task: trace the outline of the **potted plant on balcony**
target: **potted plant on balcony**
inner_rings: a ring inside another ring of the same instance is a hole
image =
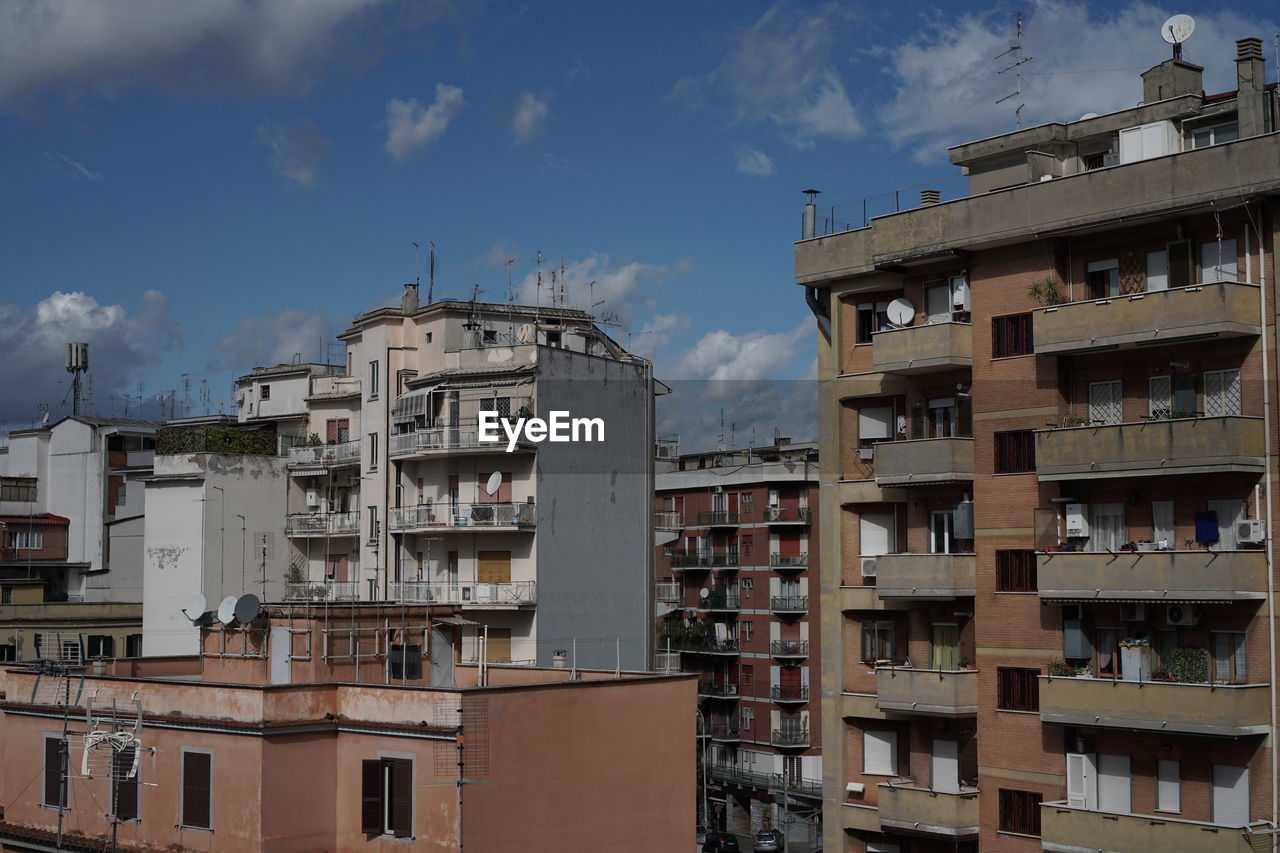
[[[1050,306],[1059,304],[1063,302],[1059,281],[1051,274],[1043,278],[1031,281],[1027,290],[1027,296],[1033,301],[1043,306]]]
[[[1051,660],[1047,662],[1047,672],[1049,676],[1066,677],[1073,677],[1076,673],[1075,668],[1070,666],[1064,660]]]

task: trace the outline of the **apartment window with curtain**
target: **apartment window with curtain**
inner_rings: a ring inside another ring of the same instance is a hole
[[[10,532],[10,547],[19,550],[41,550],[43,547],[43,531],[35,530],[15,530]]]
[[[895,661],[895,636],[894,623],[889,620],[871,620],[863,623],[862,628],[862,659],[864,663],[873,663],[877,661]]]
[[[1213,680],[1217,682],[1236,683],[1247,683],[1247,665],[1246,636],[1244,632],[1224,631],[1211,632],[1213,656]]]
[[[995,449],[995,473],[1016,473],[1035,472],[1034,435],[1033,430],[1020,430],[994,433]]]
[[[361,816],[362,832],[371,835],[388,835],[407,838],[412,836],[413,804],[413,760],[405,758],[384,757],[362,761],[362,805]]]
[[[211,778],[212,756],[209,752],[191,750],[184,748],[182,752],[181,811],[180,823],[183,828],[211,829]]]
[[[1102,299],[1120,296],[1119,260],[1114,258],[1088,263],[1086,277],[1090,299]]]
[[[1034,350],[1031,313],[995,317],[992,321],[992,358],[999,358],[1032,354]]]

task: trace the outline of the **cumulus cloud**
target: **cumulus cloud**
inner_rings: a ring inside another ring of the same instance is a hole
[[[58,152],[46,152],[45,156],[53,168],[60,173],[77,180],[86,180],[94,182],[102,180],[102,174],[91,170],[80,162],[73,160]]]
[[[312,122],[304,118],[295,117],[287,120],[266,119],[259,127],[257,132],[258,142],[269,150],[269,161],[273,169],[286,179],[304,188],[313,188],[318,183],[320,164],[331,155],[331,143]]]
[[[203,0],[199,2],[173,2],[169,0],[114,0],[110,3],[84,3],[79,0],[28,0],[0,5],[0,106],[12,106],[49,91],[76,92],[91,90],[107,94],[134,83],[152,84],[178,91],[226,91],[254,94],[296,94],[305,91],[323,66],[353,48],[345,41],[364,14],[386,0],[313,0],[309,2],[257,2],[253,0]]]
[[[511,122],[511,130],[515,144],[525,144],[537,136],[548,113],[548,103],[532,93],[527,92],[522,94],[518,100]]]
[[[300,353],[303,360],[313,360],[318,357],[321,346],[332,340],[339,330],[333,318],[321,311],[289,308],[277,313],[267,313],[247,318],[239,323],[232,334],[219,341],[215,347],[217,358],[209,365],[209,369],[223,369],[246,372],[255,366],[267,366],[292,362]]]
[[[773,163],[766,153],[757,149],[744,148],[739,150],[737,158],[737,170],[745,174],[760,176],[770,176],[773,172]]]
[[[648,357],[664,350],[669,346],[674,336],[689,329],[693,323],[689,315],[681,313],[656,314],[646,321],[640,329],[628,332],[626,342],[628,349],[637,354]]]
[[[1008,15],[985,11],[948,16],[934,12],[924,17],[916,37],[903,44],[884,48],[878,52],[894,85],[890,99],[877,113],[889,137],[912,149],[917,160],[930,163],[946,157],[946,146],[1015,129],[1014,98],[998,105],[994,101],[1014,90],[1011,74],[997,75],[1011,57],[995,58],[1009,48],[1012,27]],[[1158,32],[1169,11],[1143,2],[1116,8],[1055,0],[1039,0],[1026,18],[1023,39],[1024,54],[1036,60],[1023,66],[1023,123],[1028,126],[1049,121],[1071,121],[1088,112],[1103,113],[1136,105],[1142,100],[1140,72],[1168,58],[1170,50]],[[1196,12],[1197,32],[1184,48],[1184,58],[1204,66],[1206,92],[1234,90],[1234,40],[1249,35],[1265,36],[1278,30],[1276,22],[1250,18],[1230,10]]]
[[[850,28],[854,11],[837,3],[798,9],[785,0],[772,5],[754,22],[731,33],[720,63],[709,72],[680,79],[671,97],[692,107],[723,105],[734,123],[748,125],[770,120],[794,145],[806,148],[818,137],[846,140],[858,136],[863,130],[837,69],[836,37]]]
[[[395,160],[404,160],[421,148],[441,137],[464,104],[463,91],[460,87],[440,83],[435,86],[435,99],[430,106],[425,107],[416,99],[404,100],[390,99],[386,106],[388,133],[385,149]]]
[[[0,418],[15,426],[27,426],[36,416],[37,403],[47,403],[52,416],[57,417],[62,396],[66,392],[65,349],[67,342],[82,341],[90,343],[90,365],[95,397],[100,400],[129,392],[131,382],[139,370],[159,362],[162,355],[176,347],[181,339],[181,328],[170,316],[167,298],[159,290],[147,290],[132,310],[121,305],[100,305],[94,297],[83,292],[54,292],[30,309],[15,303],[0,304],[0,351],[5,352],[5,393],[0,396]]]
[[[542,281],[539,289],[537,269],[531,270],[516,284],[516,300],[523,304],[552,305],[553,292],[557,306],[563,291],[565,307],[589,310],[598,316],[604,313],[614,314],[624,325],[631,321],[643,308],[652,307],[655,288],[672,275],[688,268],[681,262],[668,266],[631,262],[615,266],[608,255],[595,253],[566,263],[562,268],[547,258],[542,265]]]
[[[738,334],[723,330],[708,331],[696,343],[677,358],[672,365],[674,378],[684,379],[751,380],[784,377],[800,354],[802,344],[812,344],[813,323],[806,319],[793,329],[775,332],[760,330]]]
[[[505,270],[508,261],[514,259],[520,260],[517,248],[511,242],[504,238],[499,238],[492,243],[488,249],[474,260],[474,264],[484,269],[493,270]]]

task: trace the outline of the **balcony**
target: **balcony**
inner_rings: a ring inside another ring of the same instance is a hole
[[[285,582],[284,599],[288,601],[355,601],[359,599],[359,582],[346,582],[327,581],[323,582]]]
[[[809,699],[809,686],[795,685],[772,685],[771,690],[771,700],[779,704],[798,703],[806,703]]]
[[[341,513],[297,513],[289,515],[286,522],[286,535],[296,537],[356,535],[360,532],[360,515],[358,511]]]
[[[394,507],[389,510],[391,530],[398,532],[411,532],[429,530],[455,531],[472,528],[483,528],[489,530],[525,530],[536,526],[536,505],[528,503],[480,503],[464,504],[430,503],[401,507]]]
[[[655,530],[662,531],[678,531],[684,528],[680,512],[670,511],[655,511],[654,518]]]
[[[699,679],[697,691],[700,697],[723,699],[737,699],[740,695],[740,687],[737,683],[718,682],[712,679]]]
[[[910,778],[879,784],[879,821],[882,829],[899,830],[938,836],[959,840],[977,837],[979,824],[978,789],[963,787],[959,793],[940,792],[917,786]]]
[[[809,558],[807,553],[793,554],[783,554],[775,553],[770,555],[770,567],[775,569],[790,570],[805,570],[808,566]]]
[[[969,323],[948,321],[888,330],[873,333],[873,371],[881,373],[914,374],[969,368],[972,363],[972,327]]]
[[[875,557],[876,567],[875,592],[880,599],[921,600],[946,600],[975,595],[976,554],[886,554]]]
[[[677,652],[660,651],[655,653],[654,660],[654,672],[665,674],[677,673],[681,672],[681,655]]]
[[[391,458],[407,458],[454,454],[485,453],[506,453],[509,440],[499,427],[498,434],[502,437],[497,441],[480,441],[478,426],[464,426],[426,429],[408,433],[394,434],[389,437],[389,454]],[[514,452],[535,451],[536,445],[522,438],[515,443]]]
[[[1260,834],[1266,827],[1262,822],[1243,827],[1218,826],[1210,823],[1165,816],[1122,814],[1084,809],[1059,801],[1044,803],[1040,806],[1042,850],[1058,853],[1074,853],[1081,850],[1105,850],[1117,853],[1250,853],[1271,849],[1270,836]]]
[[[303,445],[290,447],[288,454],[288,465],[294,475],[301,476],[313,476],[316,469],[329,470],[345,466],[359,465],[361,458],[361,448],[359,439],[346,442],[322,445]]]
[[[1232,282],[1219,282],[1165,290],[1137,293],[1104,299],[1077,302],[1036,309],[1034,319],[1034,346],[1036,354],[1063,354],[1102,350],[1126,349],[1176,343],[1189,339],[1224,338],[1260,335],[1258,285]]]
[[[1265,733],[1269,724],[1268,684],[1199,684],[1040,676],[1040,715],[1044,723],[1238,737]]]
[[[973,440],[970,436],[885,442],[874,445],[874,473],[877,486],[923,486],[974,480]]]
[[[460,605],[482,609],[504,609],[536,605],[537,591],[536,581],[515,581],[517,582],[457,583],[402,582],[390,584],[390,599],[397,602]]]
[[[792,747],[807,748],[810,744],[810,733],[808,727],[786,727],[778,729],[771,729],[770,744],[777,747]]]
[[[1181,601],[1234,601],[1266,599],[1266,553],[1260,551],[1165,551],[1102,553],[1074,552],[1037,554],[1037,573],[1040,599],[1047,600],[1146,601],[1175,603]]]
[[[877,707],[882,710],[934,716],[969,716],[977,713],[977,670],[936,670],[905,667],[877,667]]]
[[[788,615],[793,616],[808,613],[809,596],[771,596],[770,601],[770,610],[774,615],[784,616]]]
[[[672,582],[660,581],[655,583],[655,600],[674,608],[680,605],[681,599],[681,584],[678,582]]]
[[[811,517],[810,508],[806,507],[791,508],[791,507],[771,506],[764,509],[764,521],[769,524],[778,525],[805,525],[810,523]]]
[[[710,736],[712,740],[728,742],[741,740],[741,731],[738,723],[713,722],[710,726]]]
[[[1146,421],[1102,426],[1083,426],[1038,430],[1035,435],[1036,472],[1040,481],[1134,477],[1180,474],[1243,472],[1260,476],[1264,473],[1265,444],[1261,417],[1225,416]]]
[[[721,639],[686,638],[671,640],[670,646],[671,650],[678,650],[685,653],[696,654],[729,655],[739,655],[739,644],[736,638],[730,637]]]
[[[741,767],[715,763],[707,764],[707,776],[714,780],[743,787],[748,787],[766,790],[770,788],[774,775]]]
[[[770,644],[770,656],[779,659],[802,659],[807,657],[809,652],[809,642],[805,640],[772,640]]]
[[[708,593],[706,597],[699,600],[698,609],[707,611],[724,612],[738,612],[741,608],[740,595],[737,590],[728,590],[721,588],[712,588]]]
[[[716,568],[737,568],[739,564],[739,557],[737,553],[723,553],[719,554],[707,553],[696,553],[684,551],[672,551],[671,564],[673,569],[686,569],[695,568],[699,569]]]
[[[716,511],[698,513],[698,526],[703,527],[735,527],[739,525],[739,513],[734,512]]]

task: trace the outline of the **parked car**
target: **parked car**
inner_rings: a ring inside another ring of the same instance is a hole
[[[753,845],[753,853],[782,853],[785,849],[785,839],[781,831],[777,829],[766,829],[755,834]]]
[[[735,836],[729,833],[718,831],[708,831],[702,846],[703,853],[739,853],[740,847]]]

